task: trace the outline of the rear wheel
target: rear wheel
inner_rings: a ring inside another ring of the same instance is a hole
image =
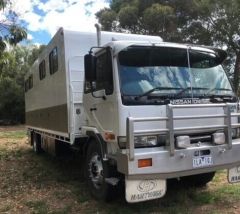
[[[87,184],[91,193],[96,199],[101,200],[108,201],[112,198],[113,192],[113,186],[107,183],[106,184],[105,178],[109,177],[111,172],[106,162],[103,161],[100,144],[99,144],[93,140],[92,140],[88,148],[87,153],[85,171],[86,169],[86,178]]]
[[[185,185],[189,186],[202,187],[204,186],[214,178],[215,172],[209,172],[211,173],[206,173],[195,175],[194,175],[183,177],[181,179]]]
[[[33,151],[37,154],[39,154],[43,152],[41,145],[41,135],[35,133],[33,133],[32,137],[33,137],[32,141],[33,143],[32,142]]]

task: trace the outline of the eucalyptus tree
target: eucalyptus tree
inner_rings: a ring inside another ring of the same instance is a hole
[[[41,51],[43,50],[44,46],[39,47],[34,45],[23,46],[17,45],[10,50],[3,52],[0,58],[0,119],[0,124],[2,120],[5,124],[7,121],[17,123],[24,122],[25,113],[24,98],[24,76],[29,70],[31,66],[38,56]]]
[[[7,42],[11,45],[15,45],[24,39],[27,38],[27,34],[26,29],[22,28],[20,24],[18,19],[18,15],[14,10],[10,9],[12,4],[10,0],[0,0],[0,13],[2,18],[0,20],[0,54],[5,50]]]
[[[200,0],[202,1],[195,0],[195,5],[199,12],[198,20],[195,20],[203,31],[199,31],[194,37],[203,38],[207,34],[210,39],[212,44],[218,46],[222,47],[226,47],[229,54],[229,62],[234,62],[232,71],[233,79],[233,83],[236,93],[239,87],[240,65],[240,0]],[[186,35],[195,35],[190,32]]]
[[[101,9],[96,15],[104,30],[108,30],[115,31],[157,35],[161,36],[165,41],[194,43],[204,45],[211,45],[227,49],[229,57],[226,62],[228,70],[233,80],[235,91],[237,91],[239,87],[240,65],[240,0],[111,0],[109,8]]]

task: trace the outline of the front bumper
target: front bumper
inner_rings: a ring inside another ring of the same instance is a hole
[[[159,178],[163,179],[174,178],[191,175],[205,173],[221,169],[225,169],[240,165],[240,139],[232,140],[232,148],[229,148],[228,144],[225,144],[217,146],[202,145],[201,147],[191,147],[186,149],[182,149],[176,150],[174,156],[171,156],[169,150],[162,148],[153,148],[135,149],[134,154],[134,159],[129,161],[129,154],[120,151],[116,154],[117,164],[118,171],[124,174],[129,179],[152,179]],[[201,151],[204,150],[209,150],[213,163],[211,166],[194,168],[193,165],[193,159],[197,151]],[[148,167],[138,168],[138,159],[146,159],[148,158],[152,158],[152,166]]]
[[[138,118],[128,117],[126,123],[126,132],[127,142],[125,151],[119,151],[116,155],[118,171],[124,174],[129,179],[151,179],[158,178],[162,179],[175,178],[190,175],[205,173],[222,169],[231,168],[240,165],[240,139],[232,140],[232,128],[240,127],[240,123],[231,123],[236,121],[235,117],[240,117],[240,113],[231,113],[231,108],[232,104],[202,104],[180,105],[174,105],[168,104],[166,107],[166,114],[164,114],[160,117],[142,118]],[[195,133],[204,132],[207,130],[213,133],[222,130],[226,138],[226,143],[222,145],[215,145],[209,142],[203,142],[199,141],[198,145],[191,144],[193,146],[185,149],[177,149],[175,143],[175,137],[178,135],[185,135],[189,133]],[[166,134],[166,147],[136,149],[134,143],[134,137],[140,135],[152,135]],[[152,166],[140,168],[138,166],[138,160],[152,158]],[[156,122],[160,122],[156,129],[153,127],[148,130],[138,128],[142,123],[151,124]],[[195,160],[199,158],[204,160],[209,158],[203,156],[209,156],[211,164],[199,164],[196,168]]]

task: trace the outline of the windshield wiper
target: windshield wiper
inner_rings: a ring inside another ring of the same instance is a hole
[[[177,97],[184,93],[184,92],[192,89],[193,90],[206,90],[209,88],[201,87],[188,87],[184,88],[179,92],[176,94],[175,93],[175,97]]]
[[[135,99],[138,99],[142,97],[147,96],[153,92],[157,90],[181,90],[181,88],[167,87],[156,87],[152,89],[151,89],[148,91],[142,94],[135,97]]]
[[[211,92],[219,90],[220,91],[233,91],[231,89],[223,88],[213,88],[211,89],[205,93],[205,96],[210,94]],[[228,94],[228,96],[229,96],[229,95]]]

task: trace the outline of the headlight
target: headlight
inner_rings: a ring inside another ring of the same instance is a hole
[[[157,136],[136,136],[135,138],[134,136],[134,141],[135,147],[152,147],[157,146]]]
[[[135,148],[146,147],[151,147],[160,146],[160,141],[158,140],[158,136],[135,136],[134,139]],[[126,137],[118,137],[118,142],[120,149],[125,149],[126,147]]]

